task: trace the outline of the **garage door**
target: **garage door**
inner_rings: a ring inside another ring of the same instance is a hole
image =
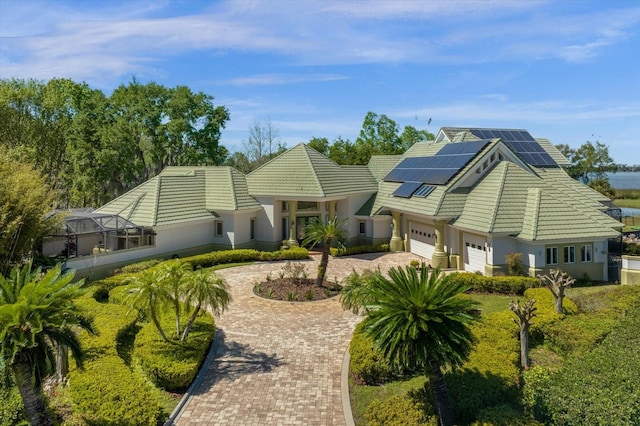
[[[411,253],[430,259],[431,259],[435,248],[435,230],[433,226],[419,223],[412,223],[410,225],[410,247]]]
[[[465,271],[475,272],[478,271],[484,273],[486,261],[486,238],[473,235],[465,234],[463,238],[464,250],[464,267]]]

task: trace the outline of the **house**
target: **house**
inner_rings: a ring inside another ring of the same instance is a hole
[[[619,237],[620,223],[606,214],[611,202],[605,197],[569,177],[561,167],[569,164],[547,139],[535,139],[524,129],[441,128],[434,141],[417,143],[401,156],[373,156],[367,166],[340,166],[304,144],[297,145],[246,176],[231,167],[168,167],[155,177],[96,210],[96,214],[116,215],[153,233],[152,245],[92,256],[93,267],[120,264],[124,258],[109,258],[118,254],[126,256],[127,261],[146,258],[180,256],[216,249],[239,248],[276,249],[284,245],[297,245],[304,237],[305,225],[314,218],[347,217],[348,244],[389,243],[392,250],[412,252],[427,259],[431,265],[492,275],[506,271],[505,255],[519,252],[530,275],[536,275],[552,268],[560,268],[579,278],[586,274],[594,280],[609,279],[608,240]]]

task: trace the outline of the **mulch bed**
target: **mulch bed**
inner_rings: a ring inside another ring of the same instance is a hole
[[[325,281],[322,286],[315,286],[315,279],[309,278],[276,278],[259,283],[254,285],[253,292],[258,296],[268,299],[286,301],[296,301],[300,302],[322,300],[330,298],[338,295],[341,288],[338,284]]]

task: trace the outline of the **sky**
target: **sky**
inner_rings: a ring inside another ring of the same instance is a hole
[[[615,163],[640,164],[640,2],[611,0],[513,1],[452,1],[438,0],[386,1],[238,0],[220,1],[186,0],[178,1],[0,0],[0,78],[47,80],[56,77],[82,82],[109,95],[115,88],[134,79],[142,83],[155,82],[171,88],[181,84],[213,96],[215,104],[227,107],[231,115],[220,140],[231,152],[241,151],[253,124],[270,122],[288,148],[316,137],[356,139],[368,111],[389,116],[401,129],[407,125],[435,133],[443,126],[516,128],[576,148],[588,141],[605,143]]]

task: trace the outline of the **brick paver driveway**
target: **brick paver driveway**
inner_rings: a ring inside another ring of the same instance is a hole
[[[203,370],[204,374],[175,422],[180,425],[345,425],[341,399],[340,382],[342,360],[353,330],[361,318],[342,310],[337,298],[315,302],[284,302],[265,300],[252,293],[253,284],[264,280],[268,273],[277,274],[284,263],[259,263],[249,266],[221,270],[217,273],[230,286],[233,300],[228,310],[217,320],[218,332],[215,359]],[[363,255],[346,258],[334,258],[330,260],[327,278],[340,280],[354,269],[359,270],[380,268],[384,273],[392,265],[407,265],[416,256],[406,253],[388,253]],[[315,274],[319,255],[305,263],[310,276]]]

